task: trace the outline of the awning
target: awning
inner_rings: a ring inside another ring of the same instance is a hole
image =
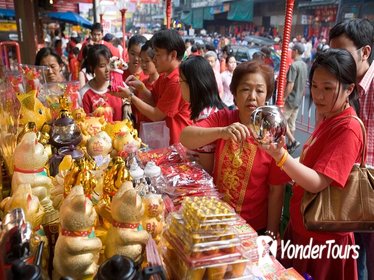
[[[9,9],[0,9],[0,17],[15,17],[15,10]]]
[[[298,8],[315,8],[319,6],[334,5],[338,5],[339,3],[339,1],[337,0],[323,0],[319,1],[314,1],[302,2],[298,4]]]
[[[199,8],[195,9],[192,9],[192,27],[195,29],[199,29],[203,28],[204,11],[203,13],[204,8]]]
[[[203,19],[206,20],[214,20],[214,15],[215,14],[211,13],[211,8],[209,7],[205,7],[203,11]]]
[[[186,12],[184,12],[186,11],[182,12],[181,19],[182,22],[187,25],[192,25],[192,12],[188,12],[190,11]]]
[[[84,27],[86,28],[90,28],[92,27],[92,23],[78,14],[71,12],[50,12],[46,15],[50,18],[54,20],[65,22],[75,25],[79,25]]]
[[[253,11],[254,1],[252,0],[238,0],[240,1],[231,2],[230,7],[227,18],[228,20],[237,21],[244,21],[249,22],[253,20]]]

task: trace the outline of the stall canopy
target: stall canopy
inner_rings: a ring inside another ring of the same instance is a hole
[[[67,12],[51,12],[47,13],[47,17],[48,17],[51,19],[68,23],[75,25],[79,25],[84,27],[86,28],[90,28],[92,27],[92,23],[78,14],[69,11]]]
[[[253,11],[254,1],[252,0],[241,0],[230,3],[230,9],[228,13],[227,19],[229,20],[236,21],[244,21],[249,22],[253,20]]]

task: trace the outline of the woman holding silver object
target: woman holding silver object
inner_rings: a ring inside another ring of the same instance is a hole
[[[261,234],[267,233],[276,239],[279,231],[279,223],[283,201],[284,185],[289,179],[287,175],[281,171],[274,160],[264,151],[258,148],[257,143],[250,135],[249,128],[251,114],[257,107],[265,105],[266,100],[271,97],[274,87],[274,77],[272,67],[252,61],[240,64],[234,71],[230,88],[233,95],[237,109],[232,111],[225,109],[219,111],[192,126],[186,127],[182,132],[180,139],[183,145],[190,149],[195,149],[213,143],[217,144],[214,156],[214,165],[213,178],[218,189],[224,196],[224,200],[230,204],[253,228]]]

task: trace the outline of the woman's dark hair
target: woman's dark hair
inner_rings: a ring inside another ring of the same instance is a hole
[[[357,110],[355,102],[357,101],[358,97],[356,79],[356,74],[357,70],[355,61],[351,54],[347,50],[339,49],[331,49],[331,48],[322,52],[318,52],[316,57],[310,70],[309,77],[309,83],[310,91],[312,88],[312,82],[314,73],[317,68],[323,68],[335,76],[339,83],[338,90],[342,86],[344,90],[348,88],[352,83],[356,85],[355,86],[352,92],[349,96],[349,103]],[[339,96],[337,95],[335,102]]]
[[[215,107],[221,109],[225,107],[219,96],[217,84],[214,73],[212,68],[207,60],[200,56],[191,56],[181,63],[179,69],[181,74],[185,78],[190,90],[190,100],[191,120],[196,120],[201,112],[206,108],[211,107]],[[204,73],[203,75],[200,73]]]
[[[197,53],[198,51],[198,49],[196,45],[192,45],[191,48],[191,53]]]
[[[128,49],[129,49],[134,45],[139,45],[141,46],[146,43],[147,39],[144,36],[136,34],[137,35],[133,35],[128,42]]]
[[[36,55],[35,61],[35,65],[36,65],[40,66],[41,64],[42,59],[43,59],[48,56],[53,56],[55,57],[57,61],[60,66],[64,65],[64,64],[61,58],[54,49],[49,47],[45,47],[45,48],[40,49]]]
[[[224,46],[221,50],[222,53],[226,53],[228,56],[233,54],[233,50],[229,45],[225,45],[227,46]]]
[[[149,40],[147,41],[146,41],[144,45],[141,48],[141,52],[146,52],[147,55],[152,59],[154,58],[155,54],[155,52],[153,48],[152,49],[152,44],[150,40]]]
[[[85,69],[85,67],[87,71],[88,68],[87,61],[87,57],[89,49],[94,45],[88,44],[86,44],[82,49],[82,58],[81,69]]]
[[[95,66],[96,68],[99,64],[100,55],[104,56],[108,61],[112,56],[110,50],[104,45],[100,44],[96,44],[89,48],[87,56],[87,67],[86,69],[87,73],[93,74],[94,72]]]
[[[259,73],[264,77],[266,84],[267,93],[266,97],[266,101],[270,99],[274,91],[274,72],[273,68],[265,64],[255,60],[247,62],[242,62],[235,68],[230,86],[230,92],[236,97],[237,89],[243,77],[248,74]]]
[[[172,51],[176,51],[178,60],[181,61],[184,55],[185,51],[185,45],[183,40],[176,30],[162,30],[157,32],[156,32],[152,38],[152,42],[153,48],[165,49],[168,53],[171,53]]]
[[[225,63],[226,61],[226,65],[227,63],[228,65],[230,58],[235,58],[236,61],[236,59],[234,55],[228,55],[226,58]]]

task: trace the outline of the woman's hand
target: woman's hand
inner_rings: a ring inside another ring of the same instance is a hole
[[[108,92],[112,95],[115,96],[122,98],[128,98],[133,95],[133,92],[129,89],[131,88],[127,88],[118,86],[118,90],[120,90],[116,92],[112,91]]]
[[[285,143],[286,139],[285,136],[281,136],[278,142],[279,143],[264,144],[258,143],[258,146],[264,150],[271,156],[273,157],[276,162],[279,162],[283,155],[285,151],[284,147],[286,142]]]
[[[248,128],[244,125],[238,122],[237,122],[223,128],[221,138],[224,140],[232,139],[234,141],[238,142],[242,142],[251,135]]]
[[[142,82],[133,75],[131,75],[126,79],[125,83],[129,86],[135,89],[140,92],[145,88],[145,86],[143,82]]]

